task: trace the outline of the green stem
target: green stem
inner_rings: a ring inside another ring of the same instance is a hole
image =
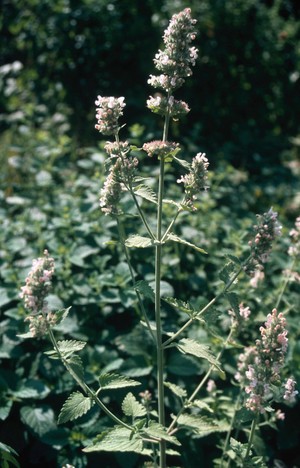
[[[156,232],[157,243],[155,247],[155,310],[156,332],[156,343],[157,365],[157,381],[158,403],[158,407],[159,423],[165,428],[164,386],[164,350],[162,344],[161,306],[161,274],[162,252],[162,212],[164,189],[164,181],[165,163],[163,157],[160,158],[160,167],[158,193],[157,222],[157,234]],[[160,441],[160,468],[166,468],[166,442],[163,440]],[[167,142],[170,116],[168,111],[165,118],[163,136],[163,141]],[[170,94],[169,92],[167,98],[169,101]]]
[[[164,242],[167,236],[171,230],[176,221],[179,214],[183,211],[182,207],[179,207],[173,219],[169,225],[162,238],[162,242]]]
[[[162,249],[161,239],[162,235],[162,205],[164,181],[164,161],[162,157],[160,161],[160,175],[159,179],[158,202],[157,227],[157,241],[159,242],[155,247],[155,310],[156,332],[157,371],[158,408],[159,422],[162,426],[165,426],[164,390],[164,381],[163,377],[164,365],[164,353],[162,343],[161,307],[160,289],[161,275]],[[165,441],[160,441],[160,468],[166,468],[166,446]]]
[[[119,236],[123,249],[129,269],[132,281],[133,286],[135,286],[135,277],[132,265],[131,266],[130,256],[128,250],[128,249],[125,244],[125,234],[124,227],[122,223],[119,218],[118,216],[117,219],[117,224],[118,228]],[[148,329],[154,341],[155,342],[156,342],[156,338],[150,324],[144,305],[142,298],[139,292],[134,288],[138,301],[140,309]]]
[[[250,435],[249,437],[247,449],[244,459],[245,460],[248,458],[251,448],[254,436],[257,423],[258,419],[258,413],[257,411],[251,425]]]
[[[103,410],[106,414],[118,424],[132,431],[135,429],[133,427],[125,423],[121,420],[108,409],[98,397],[94,391],[79,377],[69,364],[68,362],[61,353],[58,346],[54,335],[52,329],[48,324],[48,331],[51,342],[60,359],[70,374],[73,378],[87,395]]]
[[[132,187],[131,183],[127,184],[125,180],[121,181],[123,182],[126,188],[130,193],[133,199],[139,214],[144,225],[146,229],[152,240],[155,240],[155,237],[148,223],[140,206],[137,199]],[[119,149],[119,155],[121,158],[124,165],[124,160],[122,152],[119,144],[120,142],[119,136],[117,132],[115,135],[115,140],[118,145]]]
[[[233,276],[227,283],[222,291],[218,294],[205,306],[194,316],[187,321],[178,331],[163,343],[163,347],[165,348],[171,343],[178,338],[178,336],[182,334],[185,329],[190,326],[192,322],[209,309],[220,297],[224,295],[234,282],[243,270],[246,265],[250,260],[251,258],[251,254],[243,263],[238,270]]]

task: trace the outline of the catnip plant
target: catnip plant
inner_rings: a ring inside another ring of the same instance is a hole
[[[264,461],[253,453],[253,439],[262,415],[273,414],[272,401],[293,402],[297,393],[293,378],[281,379],[288,342],[285,316],[274,308],[260,328],[260,337],[239,355],[235,383],[240,391],[231,420],[219,423],[216,416],[206,416],[211,411],[208,403],[201,401],[199,395],[204,389],[218,401],[218,390],[212,376],[216,373],[224,379],[225,373],[222,367],[222,358],[225,350],[234,347],[240,328],[249,318],[250,308],[239,301],[232,290],[241,274],[249,275],[254,285],[262,276],[274,242],[282,232],[276,213],[271,209],[258,217],[249,246],[248,257],[239,259],[231,254],[219,275],[225,286],[200,309],[175,297],[162,296],[162,266],[165,246],[181,244],[190,249],[194,249],[201,255],[208,254],[204,249],[177,235],[175,231],[182,214],[196,212],[202,193],[209,189],[208,160],[205,154],[200,152],[189,162],[178,157],[180,144],[169,139],[171,119],[178,120],[189,112],[188,104],[175,98],[176,92],[191,75],[199,51],[192,45],[196,35],[196,20],[192,18],[190,8],[186,9],[173,16],[163,36],[163,48],[155,55],[154,64],[158,73],[149,77],[148,84],[159,91],[147,99],[147,107],[164,122],[161,140],[146,142],[139,148],[122,139],[123,128],[122,119],[126,104],[124,97],[96,97],[96,130],[112,139],[105,144],[107,176],[100,194],[100,207],[103,216],[110,216],[116,224],[119,239],[129,270],[142,324],[151,338],[156,358],[156,389],[143,388],[138,395],[130,392],[126,395],[119,412],[113,411],[102,397],[103,392],[141,385],[137,380],[112,372],[96,375],[93,384],[85,380],[84,368],[78,352],[84,348],[86,342],[75,340],[57,340],[55,327],[67,317],[70,308],[58,311],[49,310],[47,300],[55,267],[54,260],[45,249],[44,256],[34,261],[21,294],[28,312],[29,332],[22,337],[49,337],[53,347],[47,354],[52,359],[59,359],[78,385],[78,390],[70,395],[63,406],[58,419],[59,424],[74,420],[86,414],[95,404],[111,419],[113,426],[99,434],[91,445],[84,448],[85,452],[109,451],[136,452],[146,459],[145,466],[164,468],[169,465],[168,457],[179,456],[182,449],[178,429],[192,428],[205,434],[216,432],[224,434],[223,454],[215,462],[216,466],[265,466]],[[187,335],[188,329],[196,324],[200,327],[211,320],[215,304],[225,297],[230,307],[228,315],[230,323],[227,337],[223,339],[216,355],[202,342]],[[171,347],[181,353],[206,362],[204,375],[192,391],[170,381],[166,369],[166,354]],[[132,259],[132,249],[147,249],[147,256],[152,255],[155,279],[153,284],[138,276]],[[177,179],[178,187],[182,187],[182,200],[165,199],[165,175],[173,163],[185,172]],[[128,235],[123,200],[128,194],[131,198],[140,224],[136,233]],[[140,172],[141,153],[156,160],[159,167],[154,183],[150,185]],[[244,407],[252,428],[246,430],[247,442],[241,443],[232,436],[239,413]],[[175,328],[167,329],[164,323],[164,305],[185,314],[186,320]],[[179,401],[176,411],[169,413],[166,405],[165,388]],[[165,207],[173,207],[173,216],[167,219]],[[298,230],[293,233],[293,238],[298,242]],[[147,214],[155,211],[155,220]],[[278,419],[283,417],[279,411]]]

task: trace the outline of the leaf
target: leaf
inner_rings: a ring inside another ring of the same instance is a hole
[[[143,453],[143,442],[141,438],[125,427],[117,426],[110,430],[101,433],[95,440],[93,445],[83,449],[84,452],[104,451],[113,452],[128,452],[132,451],[138,453]]]
[[[183,167],[188,170],[190,170],[191,166],[192,165],[188,162],[184,160],[180,159],[175,156],[173,157],[176,162]]]
[[[154,303],[155,298],[154,291],[152,287],[150,286],[148,282],[144,280],[140,280],[134,284],[134,289],[143,295],[144,297],[149,299],[153,301]]]
[[[67,361],[69,365],[75,374],[81,379],[85,378],[84,377],[84,371],[82,361],[79,355],[73,355],[67,359]]]
[[[61,354],[66,358],[70,357],[73,353],[81,350],[85,347],[86,343],[87,342],[72,340],[65,340],[61,341],[58,341],[57,345]],[[48,355],[51,357],[58,358],[58,356],[56,350],[49,350],[51,351],[47,351],[44,353]]]
[[[57,325],[64,321],[64,320],[67,316],[71,308],[71,306],[69,307],[55,312],[56,320],[55,325]]]
[[[132,235],[125,241],[125,245],[130,248],[132,247],[143,248],[150,247],[152,244],[153,246],[153,240],[150,238],[144,237],[137,235]]]
[[[186,338],[182,338],[177,345],[177,347],[182,353],[186,354],[190,354],[200,358],[206,359],[209,363],[213,365],[222,373],[223,373],[219,365],[219,363],[215,358],[209,351],[209,347],[198,342],[194,340]]]
[[[163,300],[175,308],[179,310],[188,314],[189,316],[194,315],[195,311],[195,309],[191,306],[189,302],[185,302],[179,299],[174,298],[170,297],[167,297],[163,298]]]
[[[172,241],[177,242],[190,247],[201,253],[206,254],[207,254],[207,252],[201,248],[181,238],[174,234],[170,233],[169,235],[168,233],[167,239]]]
[[[187,395],[187,391],[179,386],[170,382],[164,382],[164,385],[171,390],[174,394],[180,398],[185,398]]]
[[[219,427],[214,421],[202,416],[196,415],[183,414],[179,416],[177,421],[179,425],[182,425],[190,428],[198,435],[206,435],[210,433],[219,431]]]
[[[141,385],[141,383],[124,376],[117,374],[109,373],[105,373],[100,375],[99,380],[101,390],[106,389],[116,389],[128,387],[133,386]]]
[[[21,417],[22,422],[28,426],[36,433],[40,436],[42,436],[51,430],[55,429],[56,427],[54,419],[54,414],[53,410],[49,407],[45,405],[34,408],[30,406],[26,406],[22,407],[20,411]]]
[[[1,442],[0,443],[0,454],[1,468],[5,468],[10,466],[9,464],[13,465],[18,468],[20,468],[20,466],[18,462],[14,456],[18,456],[18,453],[11,447]]]
[[[122,403],[122,409],[125,415],[128,416],[132,416],[133,418],[137,417],[141,417],[145,415],[146,414],[146,410],[144,406],[136,400],[136,399],[132,393],[128,393],[124,399]]]
[[[240,302],[237,294],[233,292],[230,292],[226,293],[226,296],[229,301],[230,304],[235,313],[235,315],[238,320],[241,318],[239,310],[239,302]]]
[[[86,397],[78,391],[71,394],[64,404],[59,415],[58,420],[58,424],[62,424],[68,421],[71,421],[76,419],[87,413],[87,412],[91,407],[93,403],[90,397]]]
[[[232,262],[228,262],[230,263],[225,264],[221,270],[219,274],[219,278],[225,283],[225,286],[230,280],[230,275],[234,270],[234,265]]]
[[[156,194],[149,186],[142,184],[138,186],[133,188],[134,193],[139,196],[152,202],[153,203],[157,204],[157,198]]]
[[[162,439],[175,444],[176,445],[180,446],[181,445],[179,441],[173,436],[169,435],[166,430],[161,424],[154,422],[149,421],[151,422],[150,423],[148,427],[144,427],[142,431],[142,435],[146,435],[152,438],[157,439]]]

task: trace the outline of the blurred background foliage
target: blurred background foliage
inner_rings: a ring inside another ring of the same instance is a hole
[[[73,463],[77,468],[98,466],[127,468],[142,465],[135,455],[82,455],[81,448],[110,423],[96,412],[62,428],[55,424],[59,409],[74,385],[57,362],[50,362],[43,352],[48,345],[37,340],[25,341],[15,336],[24,330],[25,311],[17,296],[33,259],[47,247],[58,263],[53,293],[48,301],[58,309],[72,305],[71,316],[58,332],[72,339],[86,339],[90,343],[83,354],[90,383],[101,370],[115,370],[140,379],[144,388],[155,389],[153,351],[139,323],[139,313],[121,248],[117,243],[117,225],[109,218],[101,215],[98,204],[99,191],[105,180],[103,142],[94,129],[96,95],[126,96],[123,134],[134,144],[161,137],[161,122],[146,109],[145,102],[152,91],[147,84],[148,75],[154,72],[152,58],[161,44],[161,35],[173,13],[190,6],[198,23],[197,45],[200,56],[192,77],[177,95],[191,106],[191,113],[182,121],[172,123],[172,138],[182,144],[181,158],[190,158],[198,151],[207,153],[211,166],[210,190],[201,200],[197,214],[182,217],[177,233],[206,249],[210,254],[204,257],[180,245],[176,250],[166,249],[164,260],[164,294],[191,301],[196,305],[212,297],[220,284],[218,272],[225,262],[224,251],[243,256],[247,249],[246,233],[255,219],[254,214],[268,210],[271,205],[279,213],[283,228],[283,235],[267,268],[265,282],[256,289],[251,288],[247,277],[239,281],[240,298],[252,307],[254,320],[239,338],[243,345],[250,343],[257,337],[258,325],[274,305],[282,286],[283,271],[288,268],[288,233],[299,213],[300,137],[300,7],[298,0],[143,0],[2,0],[0,55],[0,221],[0,309],[1,313],[0,440],[17,450],[21,466],[61,467],[65,463]],[[265,454],[270,458],[270,467],[278,459],[288,467],[299,466],[297,411],[286,409],[288,415],[279,432],[271,429],[265,436]],[[300,342],[297,312],[299,285],[296,281],[288,283],[281,307],[289,314],[290,340],[289,369],[300,383]],[[202,439],[188,433],[183,441],[188,448],[181,461],[182,466],[196,468],[200,459],[210,468],[218,450],[216,434]],[[205,370],[202,364],[170,352],[166,366],[176,384],[189,380],[190,389]],[[229,399],[219,403],[216,413],[230,414],[232,397],[230,379],[234,373],[235,353],[225,355],[228,381],[218,383]],[[149,249],[131,252],[138,278],[154,279]],[[180,198],[180,187],[176,186],[177,168],[171,166],[167,176],[168,198]],[[184,320],[182,314],[171,311],[165,305],[166,326],[171,328]],[[224,302],[219,305],[220,318],[214,334],[222,334],[226,329],[226,311],[229,305]],[[156,174],[155,162],[139,155],[141,169],[145,175]],[[210,342],[211,333],[197,326],[191,329],[190,336]],[[135,217],[126,220],[127,233],[136,232]],[[106,397],[109,404],[119,405],[124,394]],[[131,201],[124,197],[124,207],[132,212]],[[171,408],[177,405],[170,394],[167,403]],[[172,214],[172,205],[166,205],[166,216]]]

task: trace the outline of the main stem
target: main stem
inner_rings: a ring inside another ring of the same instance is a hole
[[[161,290],[161,274],[162,252],[162,211],[164,188],[164,177],[165,165],[163,157],[161,157],[160,162],[159,184],[158,191],[157,225],[157,231],[156,236],[157,240],[157,244],[155,248],[155,310],[156,332],[157,373],[158,410],[159,422],[165,428],[164,386],[164,350],[162,344],[161,308],[161,300],[160,296]],[[163,440],[160,441],[160,468],[166,468],[166,442]],[[169,122],[169,115],[167,115],[165,119],[163,138],[163,141],[167,141]]]

